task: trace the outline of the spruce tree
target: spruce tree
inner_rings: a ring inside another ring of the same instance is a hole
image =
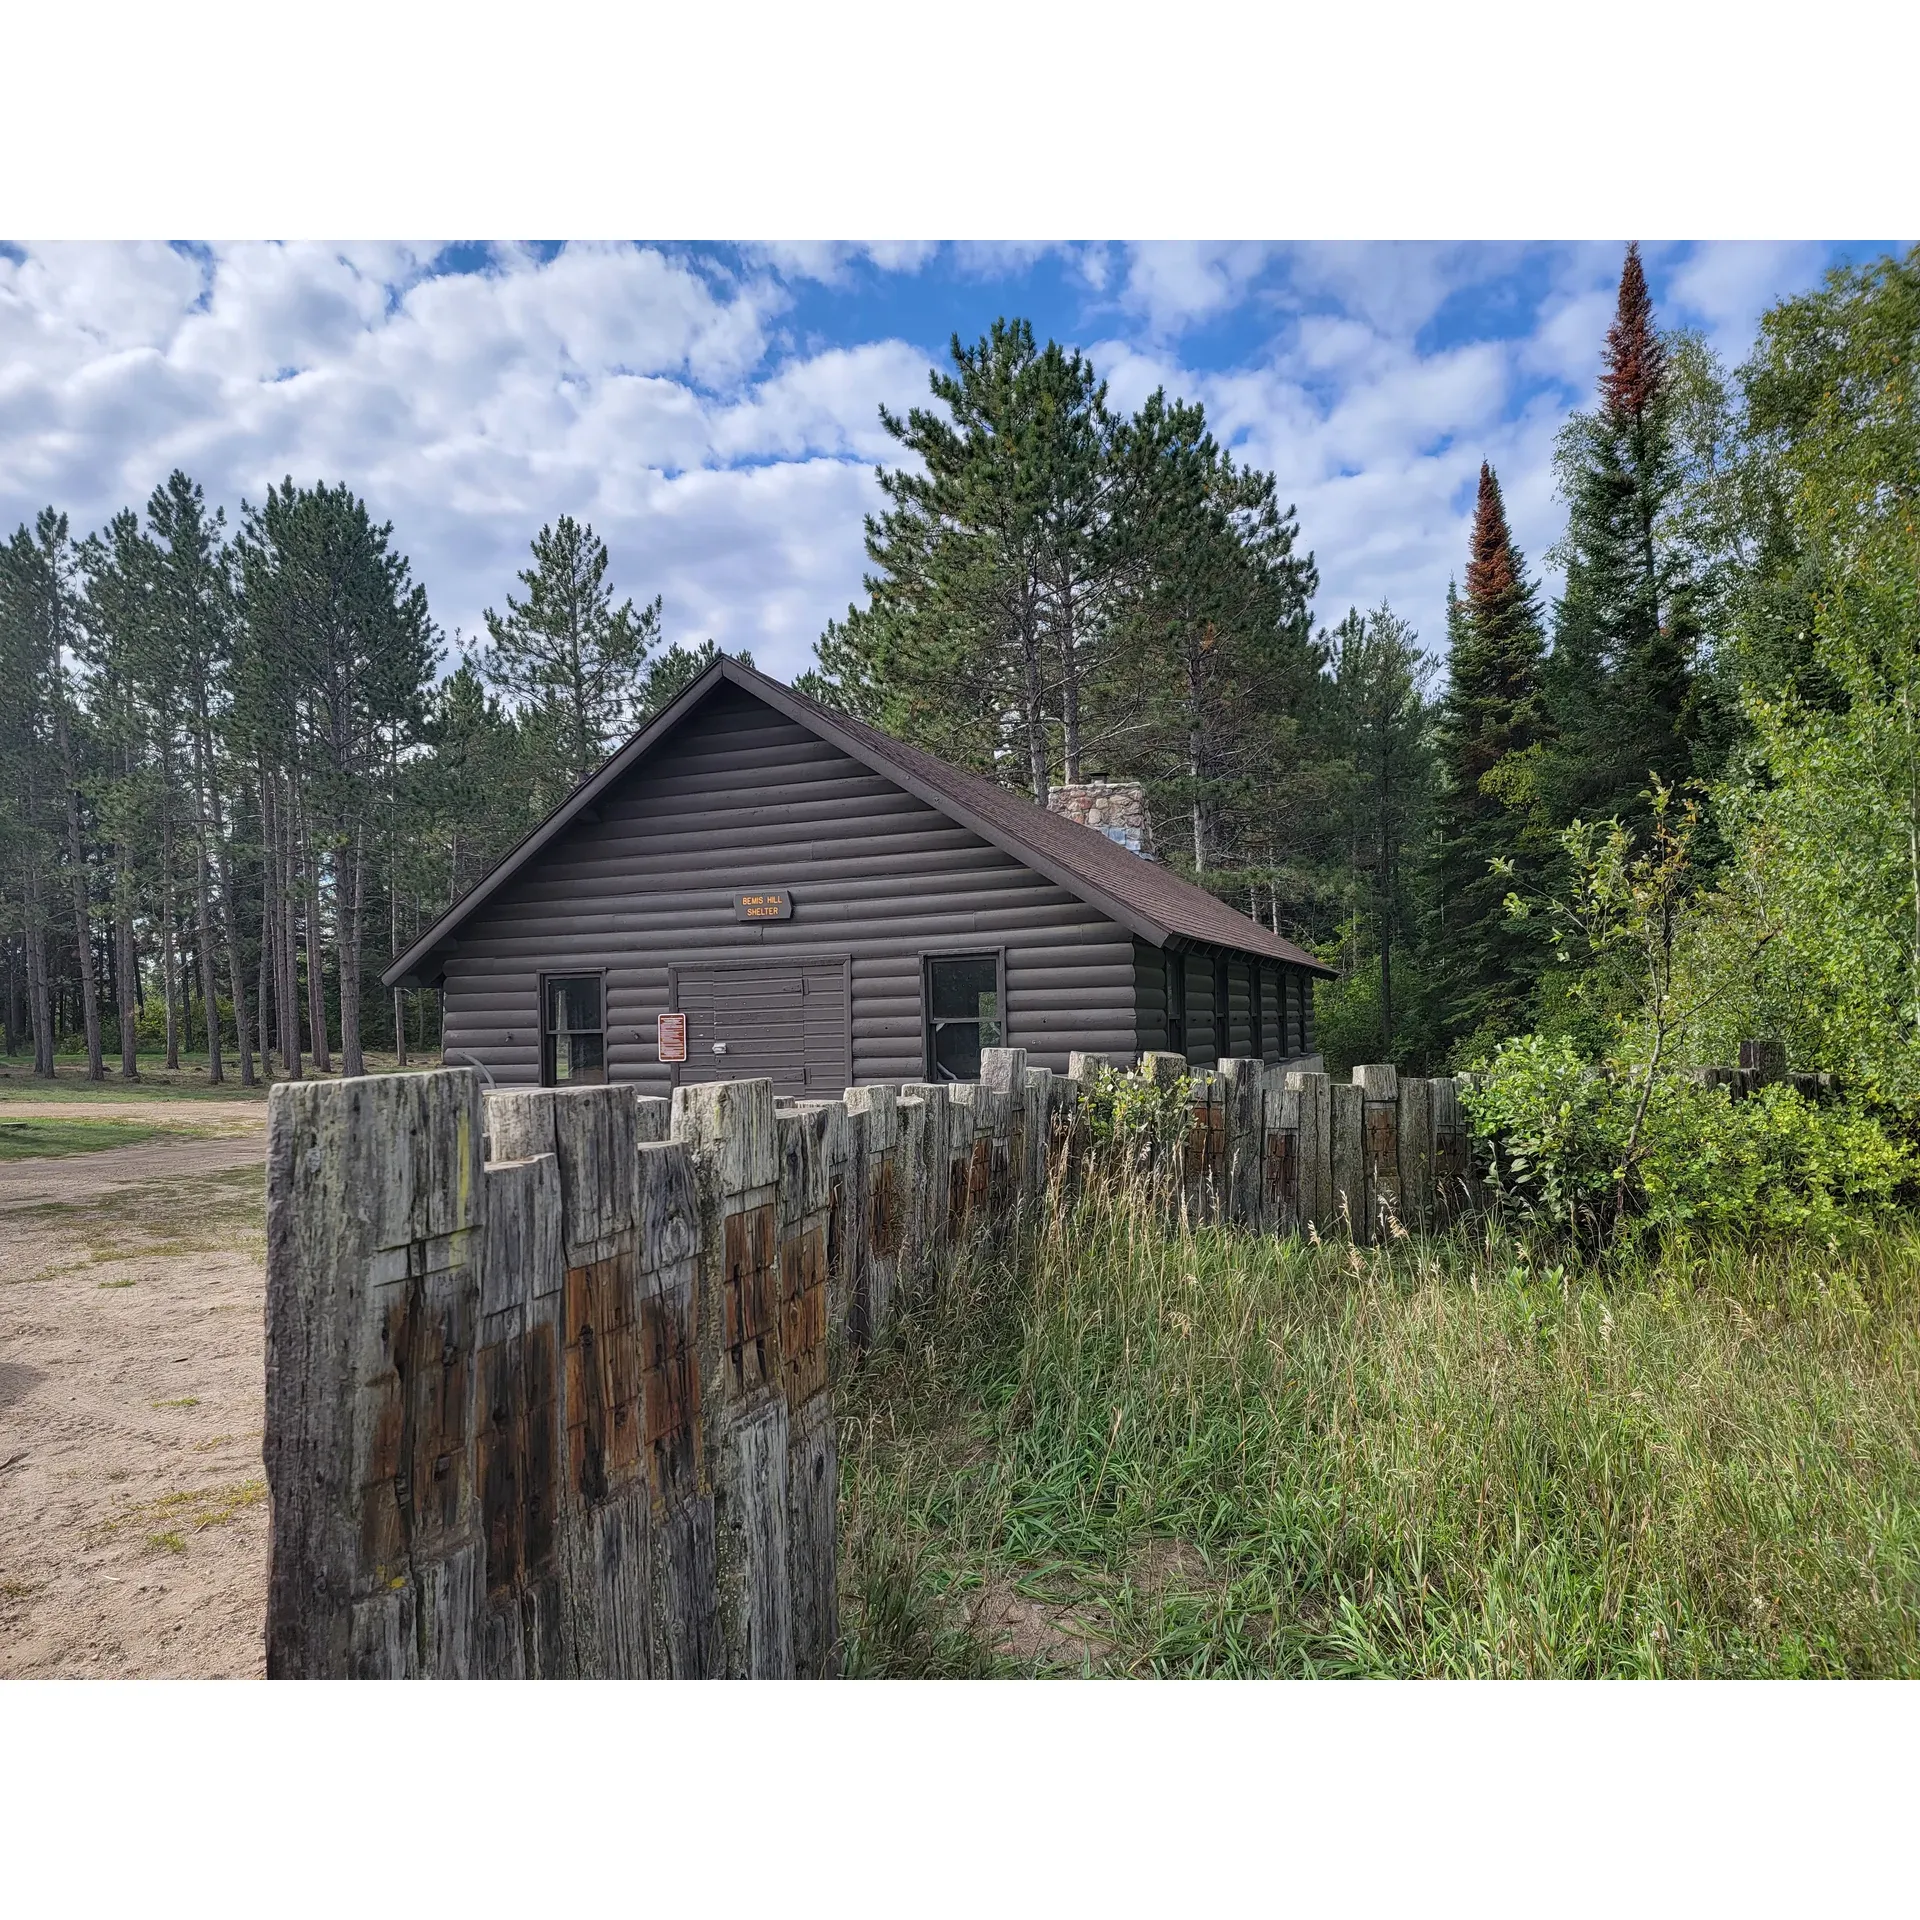
[[[1545,645],[1537,594],[1512,539],[1496,474],[1482,462],[1462,599],[1448,591],[1448,683],[1439,705],[1437,736],[1443,784],[1438,802],[1434,868],[1436,1021],[1452,1039],[1512,1032],[1520,1019],[1539,965],[1529,924],[1509,917],[1504,904],[1509,891],[1527,889],[1540,863],[1530,798],[1545,728],[1540,684]]]
[[[593,529],[563,514],[555,525],[544,526],[532,542],[534,564],[517,576],[527,591],[524,601],[508,595],[505,615],[487,608],[484,617],[492,644],[478,659],[481,676],[522,712],[543,715],[562,759],[570,786],[586,779],[635,728],[641,712],[644,666],[660,635],[661,600],[637,609],[631,597],[616,607],[606,580],[610,554]]]
[[[1652,779],[1675,785],[1693,777],[1698,718],[1693,659],[1699,638],[1690,548],[1669,537],[1668,517],[1686,482],[1667,349],[1657,330],[1637,246],[1628,249],[1606,343],[1596,409],[1573,417],[1562,436],[1556,458],[1569,518],[1563,549],[1567,579],[1545,681],[1557,744],[1547,763],[1546,799],[1556,817],[1642,819]]]

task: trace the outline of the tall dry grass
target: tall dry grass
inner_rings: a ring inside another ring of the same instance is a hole
[[[1493,1225],[1371,1248],[1266,1239],[1169,1220],[1136,1183],[1094,1182],[995,1258],[978,1258],[909,1318],[843,1395],[842,1496],[849,1671],[876,1675],[1050,1671],[1246,1675],[1887,1675],[1920,1672],[1920,1231],[1906,1224],[1853,1255],[1809,1247],[1679,1246],[1607,1265],[1571,1267]]]

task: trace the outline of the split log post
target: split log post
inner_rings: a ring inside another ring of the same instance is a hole
[[[1784,1042],[1776,1039],[1746,1039],[1739,1042],[1739,1068],[1753,1076],[1751,1084],[1755,1090],[1784,1081],[1787,1075],[1787,1054]]]
[[[1434,1157],[1433,1204],[1437,1223],[1446,1225],[1469,1214],[1473,1200],[1469,1144],[1465,1114],[1460,1097],[1461,1084],[1458,1079],[1441,1078],[1431,1082],[1431,1121]]]
[[[564,1284],[561,1183],[557,1158],[549,1152],[536,1158],[491,1163],[486,1166],[486,1256],[482,1268],[476,1390],[476,1479],[485,1544],[485,1570],[479,1671],[485,1678],[561,1678],[571,1673],[557,1533],[566,1472],[561,1372]]]
[[[950,1084],[910,1081],[900,1089],[901,1104],[914,1101],[921,1109],[910,1227],[912,1258],[919,1286],[928,1291],[936,1289],[948,1270],[950,1171],[952,1161]]]
[[[1391,1064],[1357,1065],[1352,1071],[1353,1083],[1363,1094],[1365,1223],[1357,1238],[1385,1240],[1388,1236],[1388,1220],[1399,1218],[1401,1205],[1398,1129],[1398,1073]]]
[[[1023,1209],[1028,1219],[1036,1218],[1047,1194],[1054,1127],[1054,1086],[1056,1078],[1050,1069],[1029,1067],[1024,1071],[1022,1095],[1024,1104],[1022,1120],[1026,1161],[1021,1174]]]
[[[1289,1071],[1286,1083],[1300,1095],[1299,1123],[1300,1205],[1302,1224],[1324,1237],[1331,1232],[1337,1218],[1332,1171],[1331,1081],[1323,1072]]]
[[[1398,1143],[1401,1214],[1404,1223],[1420,1233],[1430,1231],[1434,1221],[1435,1152],[1434,1147],[1434,1090],[1438,1082],[1424,1078],[1409,1078],[1399,1081]]]
[[[669,1097],[635,1096],[635,1129],[637,1142],[651,1144],[665,1142],[670,1138],[672,1104]]]
[[[1301,1163],[1300,1144],[1302,1093],[1298,1088],[1269,1083],[1263,1095],[1265,1130],[1261,1223],[1265,1231],[1283,1237],[1299,1232],[1301,1222]]]
[[[720,1672],[729,1678],[792,1677],[794,1668],[788,1572],[788,1412],[782,1377],[777,1303],[775,1122],[771,1081],[759,1079],[681,1086],[673,1095],[673,1133],[691,1152],[701,1231],[696,1317],[702,1380],[702,1406],[715,1521],[715,1576]]]
[[[949,1258],[961,1258],[977,1228],[990,1172],[990,1148],[979,1140],[976,1110],[977,1083],[962,1082],[949,1085],[949,1201],[948,1208]]]
[[[864,1300],[866,1245],[864,1201],[866,1113],[851,1111],[843,1102],[830,1103],[828,1127],[828,1251],[830,1336],[834,1353],[850,1358],[857,1350],[851,1341],[856,1298]]]
[[[272,1508],[265,1660],[269,1677],[461,1677],[478,1670],[484,1550],[473,1471],[474,1360],[484,1243],[483,1123],[476,1075],[459,1070],[277,1086],[270,1092],[264,1461]]]
[[[901,1196],[898,1177],[898,1120],[895,1089],[890,1085],[848,1088],[843,1099],[849,1112],[864,1116],[864,1146],[857,1199],[864,1218],[865,1256],[850,1308],[849,1341],[855,1351],[864,1352],[883,1334],[890,1318],[899,1262]]]
[[[1230,1058],[1221,1062],[1214,1090],[1223,1132],[1222,1168],[1219,1175],[1223,1202],[1222,1215],[1229,1223],[1253,1230],[1261,1224],[1265,1152],[1265,1066],[1254,1059]]]
[[[837,1464],[835,1419],[829,1374],[827,1237],[829,1188],[829,1112],[823,1105],[809,1104],[775,1118],[778,1157],[778,1246],[783,1384],[788,1408],[788,1578],[794,1671],[802,1678],[827,1677],[838,1638],[836,1568]]]
[[[1332,1221],[1362,1244],[1368,1239],[1370,1223],[1366,1174],[1365,1093],[1359,1084],[1330,1082],[1330,1160],[1332,1187]]]
[[[629,1090],[613,1085],[554,1090],[497,1092],[487,1095],[488,1129],[498,1156],[520,1159],[551,1151],[558,1161],[563,1259],[561,1410],[565,1464],[558,1514],[566,1669],[583,1678],[644,1678],[649,1660],[650,1530],[642,1435],[640,1328],[640,1201],[636,1101]]]
[[[643,1427],[652,1518],[650,1669],[658,1678],[706,1678],[722,1671],[715,1593],[715,1515],[707,1464],[699,1333],[700,1215],[693,1159],[685,1144],[645,1142],[638,1149],[642,1256],[641,1335]]]
[[[925,1297],[927,1244],[920,1226],[925,1212],[922,1189],[928,1146],[928,1116],[925,1101],[908,1095],[903,1087],[896,1091],[896,1196],[898,1209],[895,1312],[899,1312],[902,1301]]]

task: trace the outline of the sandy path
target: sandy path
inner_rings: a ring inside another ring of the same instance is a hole
[[[224,1132],[234,1115],[217,1115],[226,1137],[186,1134],[128,1149],[0,1165],[0,1675],[212,1676],[261,1673],[267,1513],[261,1464],[264,1125]],[[192,1127],[201,1115],[145,1102],[127,1116]]]

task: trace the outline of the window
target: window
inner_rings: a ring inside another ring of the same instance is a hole
[[[1230,995],[1230,971],[1228,958],[1223,954],[1216,956],[1214,966],[1214,1018],[1216,1062],[1231,1056]]]
[[[935,1081],[970,1081],[979,1079],[982,1049],[1002,1045],[998,956],[994,954],[931,956],[926,963],[927,1051],[929,1077]]]
[[[547,976],[543,981],[542,1084],[550,1087],[605,1083],[602,975]]]
[[[1250,982],[1250,1011],[1249,1015],[1250,1055],[1256,1061],[1265,1060],[1263,998],[1268,971],[1262,962],[1250,961],[1248,967]]]
[[[1164,963],[1166,984],[1167,1050],[1185,1059],[1187,1051],[1186,995],[1185,954],[1171,951],[1164,954]]]

